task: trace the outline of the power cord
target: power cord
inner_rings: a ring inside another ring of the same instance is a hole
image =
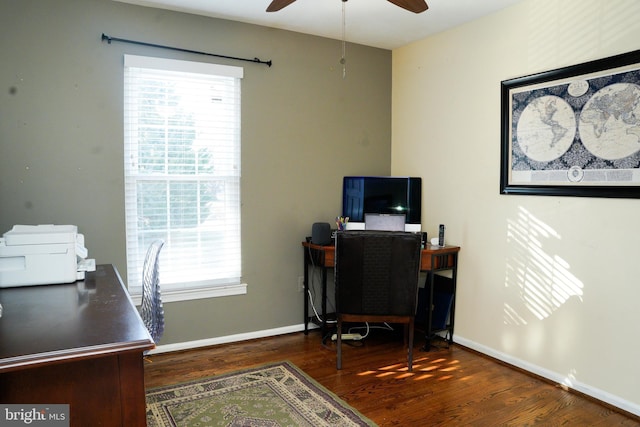
[[[322,317],[318,313],[313,301],[313,297],[311,293],[311,292],[310,288],[308,292],[308,297],[310,301],[311,306],[315,315],[315,317],[319,322],[323,322],[323,321]],[[327,325],[328,324],[333,324],[337,323],[337,320],[326,320]]]
[[[367,337],[373,328],[374,329],[381,329],[385,330],[394,331],[393,327],[384,321],[383,325],[385,326],[370,326],[368,322],[365,322],[365,326],[354,326],[350,328],[349,329],[349,333],[352,333],[352,331],[362,329],[366,329],[366,331],[364,335],[361,334],[362,338],[360,339],[363,339]]]

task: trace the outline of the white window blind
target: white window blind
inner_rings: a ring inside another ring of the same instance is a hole
[[[133,296],[140,295],[143,264],[147,248],[156,239],[166,240],[160,256],[160,276],[163,298],[170,293],[191,292],[195,289],[229,287],[240,284],[241,271],[240,220],[240,84],[243,68],[184,61],[125,55],[124,64],[124,159],[128,287]]]

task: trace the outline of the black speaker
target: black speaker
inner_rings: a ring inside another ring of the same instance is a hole
[[[312,234],[311,243],[324,246],[332,244],[331,237],[331,231],[329,223],[314,223],[312,227]]]

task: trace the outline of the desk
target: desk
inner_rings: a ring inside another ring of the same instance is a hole
[[[452,271],[453,298],[449,316],[450,320],[445,330],[449,331],[449,342],[452,343],[455,309],[455,297],[457,277],[457,261],[460,247],[447,245],[443,247],[428,245],[421,252],[421,265],[420,270],[427,273],[425,288],[428,296],[427,305],[428,309],[425,336],[426,340],[425,349],[429,351],[431,339],[435,333],[442,330],[433,330],[432,325],[434,280],[436,272],[447,270]],[[309,286],[309,266],[316,266],[322,268],[322,280],[321,311],[322,321],[320,325],[324,334],[327,325],[326,318],[327,270],[334,267],[335,253],[335,246],[331,245],[327,246],[318,245],[307,242],[302,242],[304,253],[304,332],[308,335],[309,311],[309,302],[308,298]]]
[[[335,251],[335,245],[323,246],[306,242],[302,242],[304,250],[304,293],[303,297],[304,301],[304,333],[308,335],[308,326],[310,318],[309,313],[309,266],[316,266],[321,268],[322,274],[321,317],[322,315],[322,321],[320,325],[323,333],[326,329],[327,321],[326,299],[327,291],[327,270],[334,267]]]
[[[457,260],[460,247],[447,245],[443,247],[429,245],[421,251],[421,271],[427,272],[427,277],[425,283],[426,305],[427,309],[425,337],[425,350],[429,352],[431,345],[431,340],[437,332],[447,331],[449,344],[451,344],[453,335],[455,315],[455,306],[457,279]],[[451,270],[452,297],[451,304],[448,316],[450,321],[443,328],[435,329],[433,326],[434,299],[435,277],[437,272],[446,270]]]
[[[22,404],[70,404],[70,426],[146,426],[146,414],[143,362],[143,351],[155,347],[115,268],[110,265],[99,265],[95,272],[86,273],[86,279],[73,283],[0,289],[0,301],[4,307],[0,321],[0,402]]]

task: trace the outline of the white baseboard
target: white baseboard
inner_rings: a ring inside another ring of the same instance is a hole
[[[252,332],[199,340],[171,344],[161,345],[150,351],[149,354],[157,354],[198,348],[228,343],[248,340],[297,332],[304,331],[304,324],[290,326],[271,329]],[[312,324],[308,324],[309,329],[316,329],[318,325]]]
[[[453,340],[454,342],[524,370],[557,383],[611,405],[635,415],[640,416],[640,405],[628,401],[605,391],[593,387],[560,374],[500,352],[457,335],[454,335]]]

